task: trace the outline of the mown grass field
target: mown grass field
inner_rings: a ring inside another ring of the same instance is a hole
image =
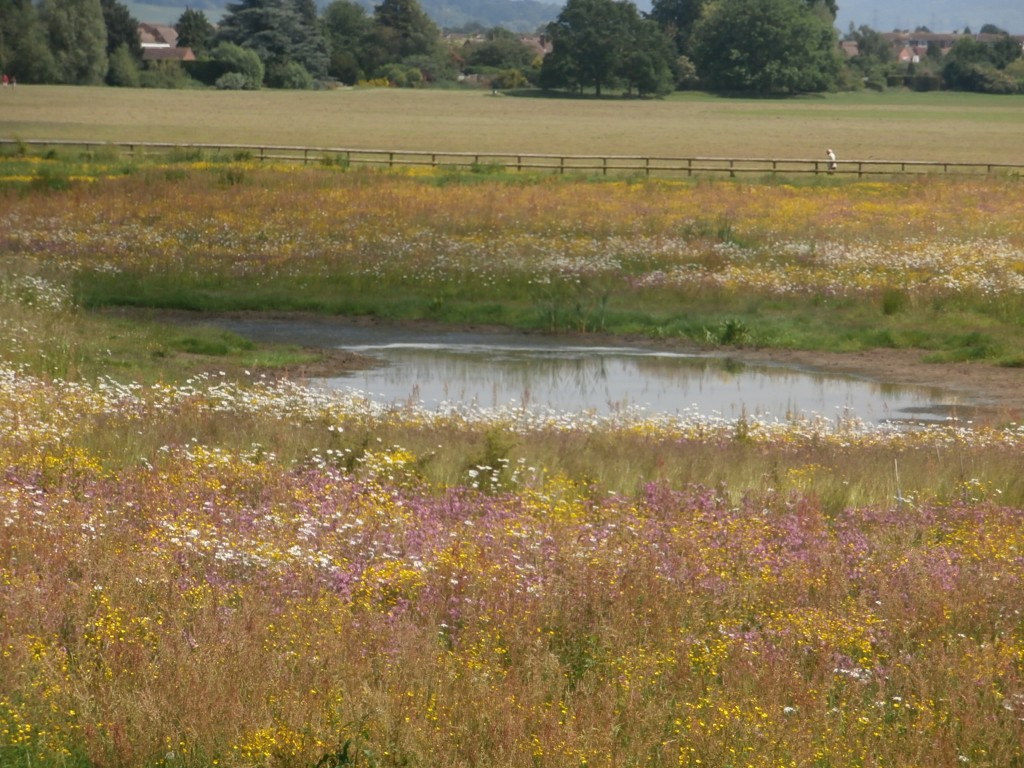
[[[306,145],[356,148],[612,155],[819,158],[829,146],[843,159],[934,160],[977,162],[1024,162],[1024,99],[952,93],[862,93],[780,100],[727,99],[698,94],[677,94],[665,100],[567,99],[507,95],[493,96],[487,91],[449,91],[377,89],[306,92],[259,91],[255,92],[177,91],[47,86],[20,86],[0,93],[0,138]]]
[[[539,414],[517,409],[380,407],[357,392],[328,393],[272,375],[304,351],[260,348],[214,329],[173,327],[93,310],[107,307],[300,310],[451,322],[500,322],[536,330],[617,330],[688,343],[870,350],[882,346],[926,348],[935,358],[1019,367],[1024,356],[1024,196],[1015,177],[752,183],[744,181],[632,182],[460,172],[271,167],[178,154],[141,166],[109,154],[35,156],[0,157],[0,767],[20,768],[662,767],[818,768],[1024,765],[1024,429],[1012,417],[899,431],[832,416],[774,422],[700,414]],[[43,133],[138,129],[142,113],[117,115],[103,90],[81,91],[96,103],[64,113],[59,97],[23,124]],[[485,94],[246,94],[281,107],[290,99],[364,97],[390,103],[491,104]],[[759,110],[761,120],[790,103],[735,103],[691,97],[660,106]],[[984,100],[970,116],[957,96],[937,99],[963,125],[1016,103]],[[140,92],[155,130],[198,142],[181,123],[160,128],[157,95]],[[291,101],[295,143],[315,142],[311,124]],[[882,143],[888,134],[860,111],[872,98],[846,102]],[[372,122],[406,141],[423,140],[376,116]],[[568,108],[659,107],[581,102]],[[976,137],[969,160],[994,149]],[[546,101],[494,98],[502,107]],[[42,100],[70,89],[38,89]]]

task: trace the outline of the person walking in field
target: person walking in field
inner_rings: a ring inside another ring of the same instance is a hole
[[[828,173],[832,174],[836,171],[837,167],[837,161],[836,156],[832,149],[830,148],[826,150],[826,155],[828,162]]]

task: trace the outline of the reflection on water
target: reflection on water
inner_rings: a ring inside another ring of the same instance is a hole
[[[899,387],[857,378],[829,375],[787,366],[743,362],[741,358],[680,354],[642,348],[569,345],[548,337],[464,332],[434,333],[375,327],[352,327],[284,321],[244,321],[222,323],[240,334],[263,340],[347,348],[380,359],[381,366],[320,382],[327,386],[355,388],[384,403],[416,403],[432,409],[444,404],[471,404],[483,407],[515,406],[544,407],[562,411],[612,412],[626,408],[640,408],[652,414],[691,411],[730,418],[746,415],[783,419],[796,415],[853,416],[869,422],[912,419],[917,421],[944,419],[957,402],[951,395],[932,389]]]
[[[396,344],[379,347],[358,347],[359,351],[381,358],[385,365],[327,381],[328,385],[356,387],[385,402],[419,402],[430,409],[449,402],[482,406],[541,406],[563,411],[593,410],[605,413],[633,406],[654,413],[674,413],[688,410],[734,418],[744,414],[780,418],[814,413],[828,416],[854,414],[868,422],[901,418],[901,410],[915,408],[915,419],[923,416],[918,409],[934,401],[929,392],[882,386],[870,381],[822,375],[782,366],[743,365],[727,359],[619,348],[563,347],[528,348],[504,346]]]

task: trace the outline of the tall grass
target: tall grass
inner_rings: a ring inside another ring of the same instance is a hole
[[[719,182],[670,183],[591,182],[538,177],[519,184],[490,178],[470,185],[436,185],[438,175],[420,170],[410,175],[316,169],[267,170],[236,163],[228,181],[223,167],[200,162],[169,177],[158,166],[123,177],[95,177],[68,190],[11,196],[3,247],[25,260],[62,265],[74,275],[76,296],[85,307],[122,306],[200,310],[277,310],[499,324],[549,331],[629,333],[699,344],[853,350],[877,347],[918,347],[945,359],[986,359],[1017,366],[1024,357],[1019,334],[1022,246],[1018,185],[1011,180],[965,179],[799,186]]]
[[[208,375],[180,387],[48,382],[6,371],[2,380],[4,486],[0,571],[4,616],[0,673],[0,744],[6,765],[393,765],[852,764],[878,762],[907,766],[955,760],[1002,767],[1020,759],[1021,723],[1020,534],[1019,433],[941,429],[903,436],[795,424],[775,432],[754,424],[603,424],[565,419],[556,424],[386,412],[283,384],[238,385]]]
[[[907,432],[870,428],[852,421],[674,418],[379,407],[357,393],[326,393],[266,374],[256,347],[212,329],[169,327],[85,310],[83,304],[338,308],[345,301],[415,313],[485,310],[498,318],[561,327],[629,322],[642,332],[709,334],[717,343],[763,337],[771,323],[808,342],[864,344],[870,331],[933,341],[937,352],[995,339],[1005,351],[1018,342],[1019,196],[1007,182],[949,181],[925,189],[897,184],[796,188],[730,184],[642,185],[547,182],[440,187],[415,179],[327,170],[269,174],[245,167],[241,184],[223,185],[217,170],[177,163],[169,179],[159,168],[48,190],[20,188],[4,195],[0,238],[0,516],[0,765],[21,767],[159,768],[363,766],[1011,766],[1024,764],[1023,481],[1018,467],[1024,436],[1019,426],[952,423]],[[985,214],[946,215],[972,196],[985,200]]]

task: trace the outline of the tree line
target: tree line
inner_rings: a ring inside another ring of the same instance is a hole
[[[144,62],[138,22],[119,0],[0,0],[0,70],[23,83],[107,84],[116,86],[252,88],[309,88],[339,83],[414,86],[470,78],[495,88],[538,87],[554,91],[659,95],[690,88],[737,94],[793,94],[896,85],[923,88],[939,87],[1000,93],[1024,93],[1024,65],[1020,44],[1004,33],[989,43],[964,34],[946,54],[937,49],[909,64],[896,61],[890,42],[870,27],[850,28],[844,39],[857,45],[853,57],[842,55],[835,23],[837,0],[654,0],[650,13],[641,13],[630,0],[568,0],[554,21],[537,30],[542,52],[517,35],[501,28],[463,30],[474,35],[445,35],[415,0],[383,0],[370,11],[355,0],[331,0],[321,11],[314,0],[240,0],[230,3],[216,27],[201,10],[186,9],[177,22],[178,45],[194,50],[196,62]]]

